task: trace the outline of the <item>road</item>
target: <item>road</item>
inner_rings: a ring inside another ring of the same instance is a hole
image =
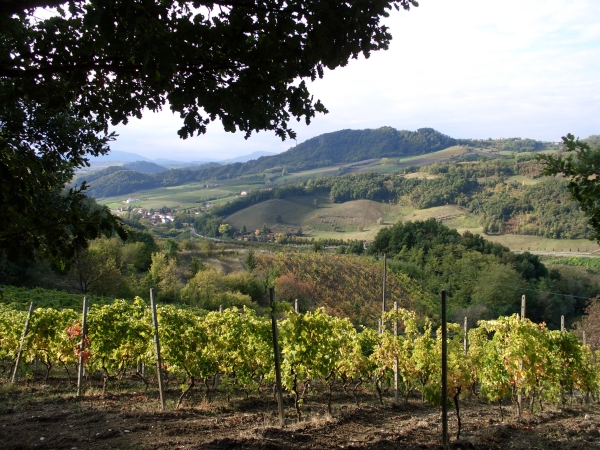
[[[562,257],[588,257],[592,258],[596,257],[600,257],[600,253],[595,253],[597,252],[592,253],[576,252],[568,252],[546,251],[529,251],[530,254],[538,255],[542,255]],[[514,250],[513,252],[517,254],[521,254],[525,252],[521,250]]]

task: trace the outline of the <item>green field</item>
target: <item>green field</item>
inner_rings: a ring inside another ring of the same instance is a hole
[[[120,206],[125,206],[124,200],[131,197],[141,200],[130,205],[133,207],[152,208],[156,209],[165,206],[172,208],[198,208],[204,203],[210,201],[216,204],[233,199],[243,191],[247,191],[264,188],[265,184],[263,177],[249,176],[233,180],[219,180],[218,187],[210,188],[204,188],[204,183],[191,183],[178,186],[173,186],[139,191],[128,195],[96,199],[98,203],[106,205],[111,209],[115,209]]]
[[[367,200],[359,200],[343,203],[332,203],[326,195],[306,195],[308,196],[291,197],[284,199],[274,199],[254,205],[241,211],[237,212],[226,218],[226,222],[237,228],[259,229],[266,225],[275,231],[302,228],[305,235],[317,237],[334,237],[346,239],[367,239],[374,229],[378,229],[383,225],[377,226],[378,219],[385,217],[390,206]],[[281,220],[278,224],[275,219],[279,214]]]
[[[532,179],[522,175],[514,175],[516,176],[511,176],[506,179],[508,183],[512,182],[516,182],[520,184],[529,185],[533,185],[538,184],[539,180]]]
[[[434,218],[440,220],[449,227],[456,229],[461,233],[468,230],[475,234],[482,234],[482,229],[479,225],[477,217],[469,213],[465,209],[455,205],[450,205],[420,210],[405,206],[389,205],[367,200],[359,200],[342,203],[332,203],[325,195],[315,196],[292,197],[281,200],[275,199],[249,207],[226,218],[226,222],[237,228],[244,226],[248,229],[259,229],[266,225],[276,232],[283,232],[301,227],[305,236],[319,238],[358,239],[371,240],[381,228],[392,225],[398,221],[413,221]],[[535,236],[511,235],[485,235],[486,239],[503,244],[513,250],[552,252],[590,253],[600,249],[598,245],[588,240],[556,240]],[[281,222],[277,223],[274,218],[281,215]],[[376,223],[382,218],[381,224]]]
[[[491,235],[485,236],[488,240],[499,243],[508,247],[512,250],[551,252],[588,253],[594,252],[600,250],[600,246],[592,241],[584,239],[575,239],[571,240],[561,239],[550,239],[537,236],[511,235]],[[600,254],[595,255],[600,257]]]
[[[285,232],[302,228],[303,234],[312,237],[371,240],[381,228],[389,226],[399,221],[413,221],[434,218],[461,233],[465,231],[481,234],[482,230],[478,223],[478,218],[459,206],[450,205],[420,210],[406,206],[391,205],[367,200],[360,200],[343,203],[332,203],[327,195],[320,194],[271,200],[251,206],[226,218],[226,222],[237,228],[260,229],[265,225],[277,232]],[[218,204],[235,199],[241,192],[280,186],[322,176],[333,176],[341,174],[340,165],[314,169],[281,175],[281,167],[264,174],[247,175],[234,179],[212,182],[219,185],[206,189],[202,183],[191,183],[183,185],[141,191],[123,196],[98,199],[99,203],[104,204],[113,209],[125,205],[124,199],[134,197],[140,200],[130,206],[156,209],[166,206],[170,208],[198,208],[208,201]],[[600,249],[597,245],[587,240],[556,240],[533,236],[511,235],[488,235],[487,239],[500,243],[514,250],[552,252],[590,253]],[[379,159],[346,164],[344,172],[371,172],[382,173],[398,171],[402,167],[411,164],[427,165],[461,156],[470,150],[465,147],[455,146],[433,153],[402,158],[390,158],[384,166]],[[524,176],[511,176],[507,180],[531,186],[539,181]],[[407,177],[429,177],[426,173],[408,174]]]
[[[154,189],[145,191],[140,191],[126,196],[112,197],[102,199],[98,199],[98,202],[107,206],[112,209],[125,205],[124,200],[131,197],[141,200],[130,205],[133,207],[142,207],[148,209],[152,208],[157,209],[166,206],[170,208],[198,208],[203,202],[210,201],[225,197],[230,197],[235,194],[232,191],[218,188],[214,189],[203,189],[201,184],[194,183],[180,186]]]

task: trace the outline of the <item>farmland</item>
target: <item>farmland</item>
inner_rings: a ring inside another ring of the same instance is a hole
[[[416,315],[408,310],[389,311],[384,318],[401,322],[404,333],[398,337],[387,325],[379,332],[365,327],[358,332],[346,319],[329,316],[321,310],[298,314],[287,308],[279,324],[285,393],[282,418],[278,418],[272,392],[274,375],[269,318],[234,309],[208,313],[165,305],[158,309],[163,347],[165,385],[165,408],[160,407],[153,364],[152,330],[148,306],[138,299],[132,304],[121,301],[90,309],[85,376],[81,378],[82,396],[75,396],[72,381],[56,372],[76,365],[71,335],[57,332],[77,316],[74,310],[39,309],[34,312],[24,360],[28,361],[15,384],[4,384],[0,390],[3,448],[141,448],[187,447],[210,448],[269,448],[344,447],[369,449],[382,448],[439,448],[441,435],[439,426],[440,334],[433,334],[430,321],[421,326]],[[468,332],[469,352],[464,352],[461,325],[450,325],[453,332],[448,341],[450,393],[458,408],[450,415],[449,430],[456,440],[452,445],[481,449],[548,447],[593,448],[600,443],[596,422],[600,416],[599,404],[586,401],[597,392],[598,374],[592,353],[574,334],[551,330],[514,315],[482,323]],[[2,307],[2,335],[12,340],[17,333],[6,332],[18,312]],[[400,397],[394,399],[392,356],[399,357]],[[515,383],[530,395],[519,410],[512,387]],[[50,376],[51,364],[57,359],[63,362]],[[47,367],[37,370],[33,354]],[[134,332],[122,333],[125,321]],[[508,399],[507,404],[491,405],[498,399]]]
[[[48,449],[64,448],[129,449],[195,448],[208,449],[233,449],[244,448],[250,450],[324,448],[381,449],[441,449],[439,409],[412,398],[407,404],[378,406],[373,397],[365,397],[360,407],[343,394],[332,416],[326,415],[324,401],[316,396],[305,405],[313,411],[311,417],[301,422],[293,421],[289,401],[286,405],[286,427],[278,427],[275,401],[271,398],[252,398],[231,402],[221,397],[210,402],[195,397],[183,410],[158,411],[155,391],[145,391],[141,385],[124,385],[125,389],[103,396],[97,392],[90,395],[82,402],[75,399],[58,379],[48,383],[30,383],[28,387],[18,388],[0,394],[3,407],[0,411],[0,436],[5,450],[15,450],[25,448]],[[600,419],[600,411],[596,405],[563,408],[549,407],[533,416],[528,413],[520,421],[505,416],[501,422],[498,408],[475,399],[465,400],[463,415],[464,438],[452,448],[491,449],[498,450],[507,448],[526,449],[537,448],[573,450],[598,448],[600,440],[597,424]],[[449,419],[450,433],[455,429],[455,418],[452,414]],[[169,397],[177,394],[169,390]]]

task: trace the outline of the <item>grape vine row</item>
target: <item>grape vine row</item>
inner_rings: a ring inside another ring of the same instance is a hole
[[[401,396],[407,400],[410,395],[418,392],[424,401],[439,404],[441,400],[441,335],[430,322],[403,308],[383,314],[381,332],[368,328],[356,329],[348,319],[331,316],[321,309],[305,313],[296,313],[286,304],[278,303],[278,312],[283,386],[293,398],[297,415],[301,418],[302,404],[312,386],[323,386],[330,411],[335,389],[351,390],[358,403],[360,386],[373,386],[382,402],[382,392],[392,386],[397,359]],[[508,398],[515,404],[519,394],[525,395],[529,408],[542,407],[544,401],[563,403],[575,392],[580,392],[583,398],[595,397],[600,390],[598,357],[572,333],[549,330],[544,326],[515,315],[482,322],[468,332],[468,351],[463,348],[464,331],[458,324],[449,324],[448,353],[448,396],[458,411],[459,397],[474,392],[491,402],[500,402]],[[249,309],[230,308],[220,312],[209,312],[197,309],[181,309],[171,305],[158,306],[158,317],[165,375],[177,381],[182,390],[177,406],[181,404],[190,390],[202,384],[207,397],[216,389],[228,396],[236,392],[255,393],[273,385],[275,379],[270,320]],[[92,306],[88,314],[85,362],[88,374],[100,374],[105,382],[133,374],[148,385],[152,382],[140,367],[152,367],[154,362],[153,331],[149,306],[138,298],[132,302],[118,300],[106,305]],[[71,309],[36,308],[33,314],[23,348],[23,362],[39,362],[45,369],[45,378],[57,367],[63,367],[70,379],[78,363],[81,326],[79,313]],[[7,379],[14,364],[26,313],[14,307],[0,304],[0,377]],[[393,332],[393,323],[398,323],[398,337]]]

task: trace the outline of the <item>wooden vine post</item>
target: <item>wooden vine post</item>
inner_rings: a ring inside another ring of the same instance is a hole
[[[20,363],[25,337],[28,332],[29,323],[32,315],[34,306],[34,302],[31,302],[30,305],[28,315],[26,319],[23,331],[21,336],[16,358],[14,370],[12,374],[11,383],[15,383],[16,377]]]
[[[383,265],[383,278],[382,299],[382,313],[385,313],[386,309],[386,288],[387,268],[387,260],[386,255],[384,252]]]
[[[561,315],[561,332],[564,332],[565,330],[565,316],[563,315]]]
[[[274,287],[269,287],[271,313],[272,331],[273,345],[276,381],[276,384],[278,407],[280,426],[284,427],[284,416],[283,408],[282,387],[280,361],[280,357],[278,343],[278,337],[277,324],[275,312],[275,304]]]
[[[395,403],[398,404],[399,402],[399,370],[398,372],[399,361],[397,353],[394,359],[394,381],[395,399]],[[397,342],[398,330],[398,319],[397,321],[398,305],[396,300],[394,303],[394,310],[396,314],[396,318],[394,320],[394,336]]]
[[[442,338],[441,347],[441,396],[442,418],[442,445],[445,450],[448,445],[448,431],[447,396],[447,316],[446,291],[442,289],[441,294],[441,340]]]
[[[466,315],[464,318],[464,336],[463,347],[464,355],[467,355],[468,349],[468,318]]]
[[[152,314],[152,319],[154,331],[155,357],[156,355],[156,365],[160,402],[160,407],[161,411],[164,411],[165,407],[164,390],[163,386],[162,373],[162,362],[160,350],[159,334],[158,329],[158,323],[156,307],[156,302],[154,298],[153,289],[150,289],[150,298]]]
[[[84,363],[83,368],[83,376],[85,377],[87,373],[86,371],[86,367]],[[89,314],[90,309],[90,305],[88,301],[86,315],[86,317],[88,313]],[[86,332],[87,334],[87,331]]]
[[[519,388],[517,399],[518,415],[519,419],[521,417],[522,407],[522,390],[523,389]],[[521,311],[521,320],[525,320],[526,310],[526,296],[522,294]],[[523,370],[523,361],[521,358],[520,365],[520,370]]]
[[[85,340],[87,332],[87,324],[88,302],[87,297],[84,297],[83,302],[82,320],[81,327],[81,338],[79,348],[79,362],[78,369],[77,392],[77,397],[81,396],[82,392],[84,372],[84,362]]]

